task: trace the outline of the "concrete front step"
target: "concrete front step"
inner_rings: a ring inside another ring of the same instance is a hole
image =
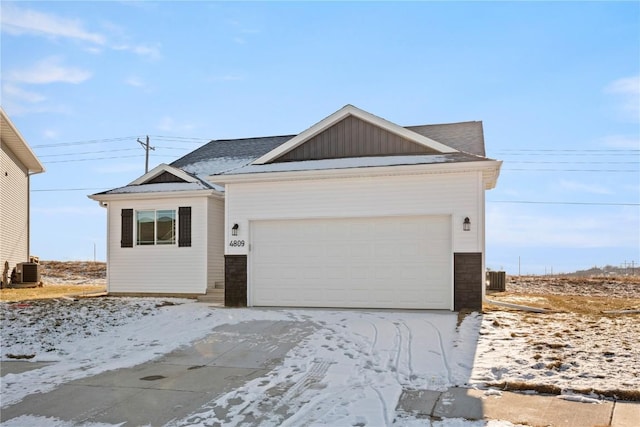
[[[208,288],[206,294],[197,296],[198,301],[202,302],[213,303],[219,303],[224,304],[225,297],[224,294],[224,289],[214,289]]]
[[[207,288],[207,293],[210,293],[211,291],[220,290],[224,290],[225,287],[224,282],[215,282],[214,285],[208,285]]]

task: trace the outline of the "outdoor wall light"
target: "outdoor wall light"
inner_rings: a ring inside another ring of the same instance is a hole
[[[470,231],[471,227],[471,223],[469,217],[465,217],[465,218],[463,222],[463,230],[466,231]]]
[[[237,236],[238,234],[239,225],[236,222],[231,229],[232,233],[232,236]]]

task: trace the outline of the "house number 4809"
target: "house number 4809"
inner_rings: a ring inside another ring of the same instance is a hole
[[[230,240],[229,246],[234,247],[244,247],[245,245],[245,241],[243,240],[232,240],[231,242]]]

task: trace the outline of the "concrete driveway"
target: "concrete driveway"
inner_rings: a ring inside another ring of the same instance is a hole
[[[217,326],[204,338],[145,363],[67,382],[48,392],[29,395],[14,404],[3,407],[0,417],[3,426],[149,426],[233,426],[318,425],[341,426],[433,425],[431,420],[440,418],[504,419],[520,423],[571,426],[601,425],[628,426],[640,417],[640,405],[608,402],[599,405],[563,401],[551,396],[527,396],[509,393],[495,394],[455,387],[469,379],[474,356],[473,336],[459,337],[456,330],[458,314],[449,312],[337,310],[277,310],[283,320],[251,320]],[[40,368],[41,364],[2,362],[2,375]],[[457,425],[481,426],[483,421],[461,422]],[[240,313],[250,318],[253,310],[248,309]]]
[[[30,395],[22,401],[1,411],[2,422],[27,414],[67,421],[73,424],[98,423],[133,426],[151,425],[156,426],[165,425],[188,416],[216,397],[240,387],[252,379],[263,376],[282,361],[287,352],[315,330],[312,322],[262,321],[251,321],[233,325],[223,325],[216,328],[211,335],[189,347],[182,348],[153,361],[130,368],[107,372],[94,376],[64,384],[55,390],[47,393]],[[12,369],[9,363],[4,362],[3,373],[25,369],[26,363],[19,363]]]

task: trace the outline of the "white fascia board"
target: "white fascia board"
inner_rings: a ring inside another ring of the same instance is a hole
[[[159,175],[163,172],[167,172],[180,178],[187,182],[198,182],[198,179],[179,169],[163,163],[152,169],[152,170],[128,184],[129,185],[139,185],[143,184]]]
[[[100,202],[104,202],[120,200],[138,200],[161,199],[179,198],[200,197],[224,198],[224,194],[215,190],[196,190],[194,191],[157,192],[133,193],[109,194],[97,194],[86,196],[91,199]]]
[[[441,153],[453,153],[459,151],[417,133],[407,129],[358,108],[352,105],[347,105],[273,150],[252,162],[253,165],[265,164],[275,159],[292,150],[350,115],[356,117],[416,143],[435,150]]]
[[[501,168],[503,162],[495,160],[493,161],[496,165],[495,167],[490,169],[488,168],[483,170],[483,180],[486,190],[489,190],[495,188],[498,178],[500,174]]]
[[[235,183],[262,182],[291,181],[321,179],[384,176],[453,173],[473,171],[482,171],[486,181],[485,188],[493,188],[502,162],[493,160],[486,161],[428,164],[368,167],[298,171],[253,173],[230,175],[213,175],[206,178],[209,182],[221,185]]]
[[[0,130],[2,143],[7,145],[28,170],[29,174],[34,174],[41,173],[45,171],[44,167],[33,151],[20,132],[7,115],[3,108],[0,107]]]

